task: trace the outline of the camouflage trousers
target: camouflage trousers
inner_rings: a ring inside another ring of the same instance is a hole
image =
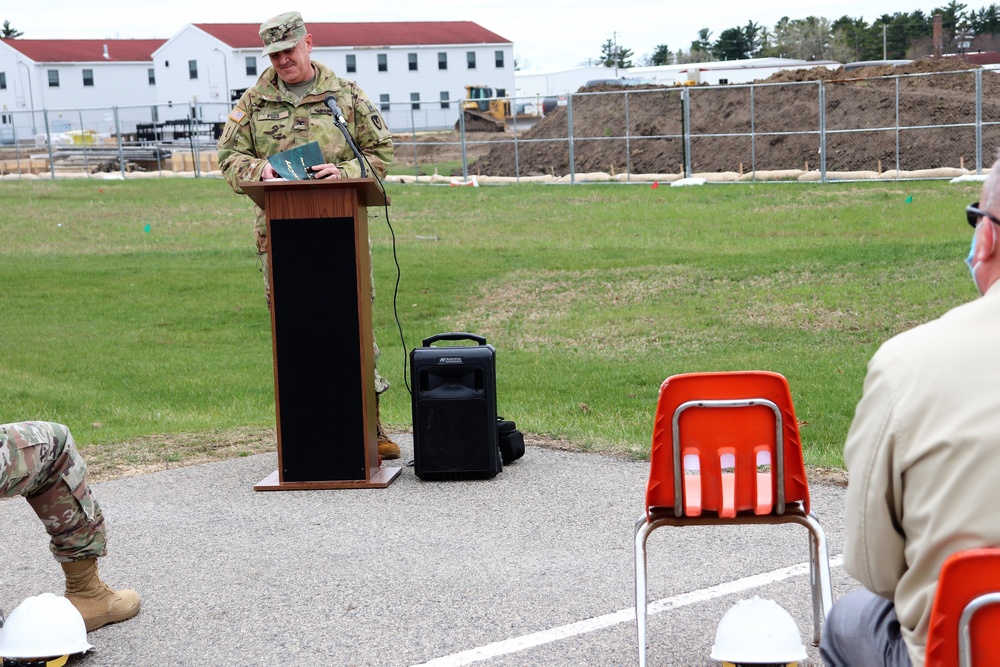
[[[85,479],[86,466],[67,427],[57,423],[36,421],[0,425],[0,497],[24,496],[43,523],[50,537],[50,549],[58,562],[67,562],[106,555],[104,517],[97,502],[93,497]]]
[[[262,274],[263,278],[265,298],[268,309],[271,307],[269,270],[267,257],[268,249],[268,236],[260,230],[262,212],[258,208],[258,220],[255,229],[255,240],[258,252],[258,267]],[[389,382],[378,372],[378,364],[380,352],[373,332],[373,343],[375,386],[376,394],[381,394],[389,388]],[[370,276],[371,286],[371,297],[373,304],[375,297],[375,286],[373,272]],[[371,256],[371,241],[369,237],[369,252]]]

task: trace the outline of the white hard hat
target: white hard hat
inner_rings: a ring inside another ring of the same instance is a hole
[[[81,614],[67,598],[49,593],[44,593],[26,599],[11,612],[0,629],[0,657],[15,660],[34,660],[49,658],[49,667],[59,667],[65,663],[69,654],[84,652],[94,647],[87,642],[85,622]]]
[[[739,601],[725,613],[719,624],[710,659],[732,664],[768,664],[793,665],[808,658],[797,627],[791,615],[774,601],[756,597],[752,599]]]

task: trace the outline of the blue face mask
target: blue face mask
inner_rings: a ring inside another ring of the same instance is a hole
[[[974,232],[969,253],[965,260],[965,262],[969,268],[970,272],[972,275],[974,282],[975,280],[975,276],[973,264],[973,259],[975,254],[976,248],[976,235]]]
[[[979,286],[975,271],[976,266],[974,263],[974,258],[976,251],[977,244],[976,243],[976,234],[974,233],[969,253],[965,261],[965,262],[969,268],[973,282],[980,294],[983,293]]]

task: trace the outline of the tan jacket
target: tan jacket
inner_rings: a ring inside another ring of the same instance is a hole
[[[884,343],[869,363],[863,394],[845,445],[845,462],[850,475],[846,501],[847,537],[845,551],[845,569],[868,589],[893,601],[913,665],[922,667],[930,612],[940,566],[951,553],[971,547],[1000,545],[1000,284],[995,284],[985,296],[951,310],[942,317],[901,334]]]

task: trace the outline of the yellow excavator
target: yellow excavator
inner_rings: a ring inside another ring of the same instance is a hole
[[[541,119],[543,106],[540,100],[533,104],[517,105],[517,109],[513,114],[511,99],[507,97],[504,89],[495,89],[482,85],[470,85],[466,87],[466,98],[461,103],[466,132],[501,132],[514,129],[527,130]],[[455,125],[456,130],[460,130],[462,122],[461,118]]]
[[[505,119],[511,116],[510,100],[502,97],[504,91],[498,91],[496,97],[492,87],[480,85],[466,85],[466,99],[461,103],[464,119],[465,130],[471,132],[505,132]],[[461,120],[456,123],[456,130],[461,128]]]

